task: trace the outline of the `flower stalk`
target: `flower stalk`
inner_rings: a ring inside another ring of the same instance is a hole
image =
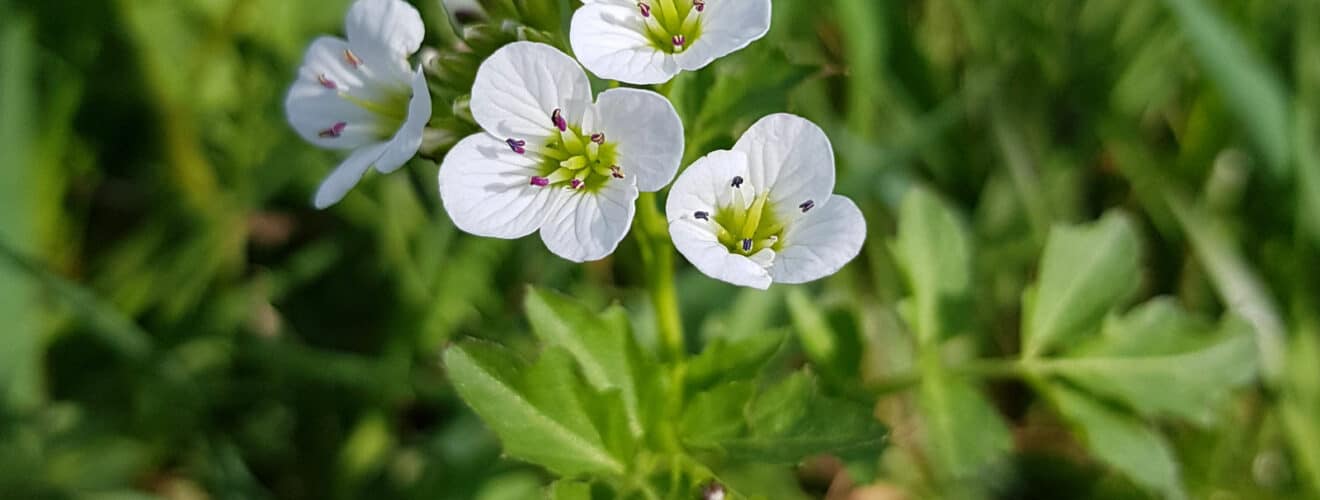
[[[655,310],[657,331],[663,356],[667,361],[679,361],[685,358],[686,348],[674,276],[674,248],[670,240],[665,217],[658,209],[655,193],[642,193],[639,200],[638,220],[633,230],[641,252],[647,287]]]

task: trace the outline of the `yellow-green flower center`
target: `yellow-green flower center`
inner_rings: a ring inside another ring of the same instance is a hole
[[[548,140],[541,151],[542,161],[538,170],[539,175],[532,180],[533,185],[548,186],[561,186],[593,193],[599,191],[610,179],[622,179],[625,175],[617,162],[618,157],[616,144],[609,142],[603,133],[583,133],[578,126],[566,126],[564,131],[558,131]]]
[[[769,191],[761,192],[749,205],[743,197],[740,177],[734,180],[733,204],[718,208],[714,215],[698,213],[698,217],[706,217],[714,224],[718,240],[732,253],[744,255],[753,255],[767,248],[778,251],[784,246],[784,224],[776,214],[774,203],[768,200]]]
[[[636,4],[643,17],[646,36],[657,49],[667,53],[679,53],[684,51],[701,36],[702,18],[706,9],[704,0],[641,0]]]

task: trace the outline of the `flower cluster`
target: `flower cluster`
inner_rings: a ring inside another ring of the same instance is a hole
[[[466,106],[481,131],[457,142],[444,157],[438,173],[438,195],[457,228],[479,236],[512,239],[538,232],[549,251],[575,262],[599,260],[613,253],[631,228],[639,193],[664,190],[678,173],[684,152],[684,127],[667,98],[649,90],[613,88],[595,95],[583,67],[602,78],[640,85],[666,82],[683,70],[696,70],[765,36],[770,24],[770,0],[585,0],[572,19],[569,40],[578,62],[550,44],[520,41],[505,44],[479,64]],[[803,283],[832,274],[858,254],[865,235],[865,220],[850,199],[833,194],[834,162],[830,142],[820,129],[803,118],[781,114],[763,118],[746,132],[732,150],[712,152],[691,165],[674,183],[665,208],[670,234],[678,251],[706,275],[738,285],[766,289],[772,282]],[[373,166],[380,173],[393,172],[418,154],[432,118],[432,91],[422,67],[409,65],[425,35],[418,11],[403,0],[356,0],[347,14],[346,39],[325,36],[313,42],[285,103],[289,121],[302,137],[316,146],[349,152],[345,160],[324,180],[313,202],[319,209],[338,203]]]

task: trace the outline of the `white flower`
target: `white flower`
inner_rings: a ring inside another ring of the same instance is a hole
[[[630,228],[639,191],[657,191],[671,182],[683,155],[683,127],[670,101],[653,92],[621,88],[604,91],[593,105],[589,79],[578,64],[554,47],[538,43],[516,42],[499,49],[479,66],[470,101],[472,116],[485,131],[461,140],[446,156],[439,170],[439,191],[446,210],[459,228],[475,235],[512,239],[540,230],[543,241],[553,253],[576,262],[596,260],[611,254]]]
[[[347,40],[328,36],[316,39],[307,52],[297,80],[287,96],[286,113],[293,128],[306,140],[320,147],[353,151],[322,183],[315,197],[315,207],[324,208],[339,202],[373,165],[381,174],[394,171],[410,160],[420,147],[425,126],[431,115],[431,98],[422,68],[410,69],[408,57],[419,49],[424,35],[423,23],[416,9],[402,0],[357,0],[348,11],[346,23]]]
[[[675,182],[665,206],[670,232],[678,250],[703,273],[731,284],[766,289],[773,282],[794,284],[809,282],[832,274],[858,255],[866,235],[865,220],[856,205],[846,197],[832,194],[835,178],[834,158],[829,140],[817,126],[803,118],[787,114],[775,114],[759,120],[739,140],[732,151],[715,151],[691,165]]]
[[[585,67],[600,77],[635,84],[654,84],[666,82],[683,70],[691,71],[701,69],[714,60],[743,48],[766,34],[771,23],[771,0],[584,0],[584,4],[573,16],[570,31],[570,42],[575,54]]]

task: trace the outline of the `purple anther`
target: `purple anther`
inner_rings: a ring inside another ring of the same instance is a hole
[[[750,252],[753,246],[753,239],[743,239],[742,242],[742,248],[744,252]]]
[[[815,205],[813,200],[808,200],[799,205],[799,207],[803,213],[805,213],[812,209]]]
[[[567,121],[563,118],[561,109],[557,108],[552,112],[552,123],[558,130],[562,132],[567,131]]]
[[[649,18],[651,15],[651,9],[650,5],[645,2],[638,2],[637,5],[641,13],[644,18]]]
[[[317,134],[321,138],[337,138],[341,136],[347,125],[347,122],[338,122],[329,128],[321,131]]]
[[[693,0],[693,6],[697,12],[704,12],[705,4],[704,0]]]
[[[333,81],[329,79],[323,74],[318,74],[317,79],[318,83],[323,87],[327,89],[333,90],[337,89],[337,84]]]
[[[604,133],[595,133],[590,136],[590,140],[594,143],[601,145],[605,143],[605,137]]]
[[[345,49],[343,53],[344,58],[345,62],[354,68],[357,68],[363,64],[362,60],[357,57],[351,50]]]
[[[573,179],[570,183],[570,188],[576,190],[581,188],[584,186],[584,182],[579,179]]]
[[[709,215],[707,212],[703,211],[696,211],[694,214],[694,218],[702,220],[709,220]]]
[[[672,36],[672,42],[675,47],[683,47],[686,43],[686,39],[685,35],[681,34],[677,34]]]
[[[530,185],[541,187],[548,186],[550,183],[548,178],[539,176],[533,176],[530,180]]]
[[[512,138],[510,138],[505,141],[512,151],[520,155],[525,154],[526,150],[525,148],[526,142],[523,140],[519,140]]]
[[[740,176],[735,176],[732,180],[732,184],[731,182],[732,187],[736,188],[740,188],[744,181],[744,179]]]
[[[610,169],[612,177],[617,179],[621,179],[625,178],[625,177],[621,169],[618,165],[611,165]]]

